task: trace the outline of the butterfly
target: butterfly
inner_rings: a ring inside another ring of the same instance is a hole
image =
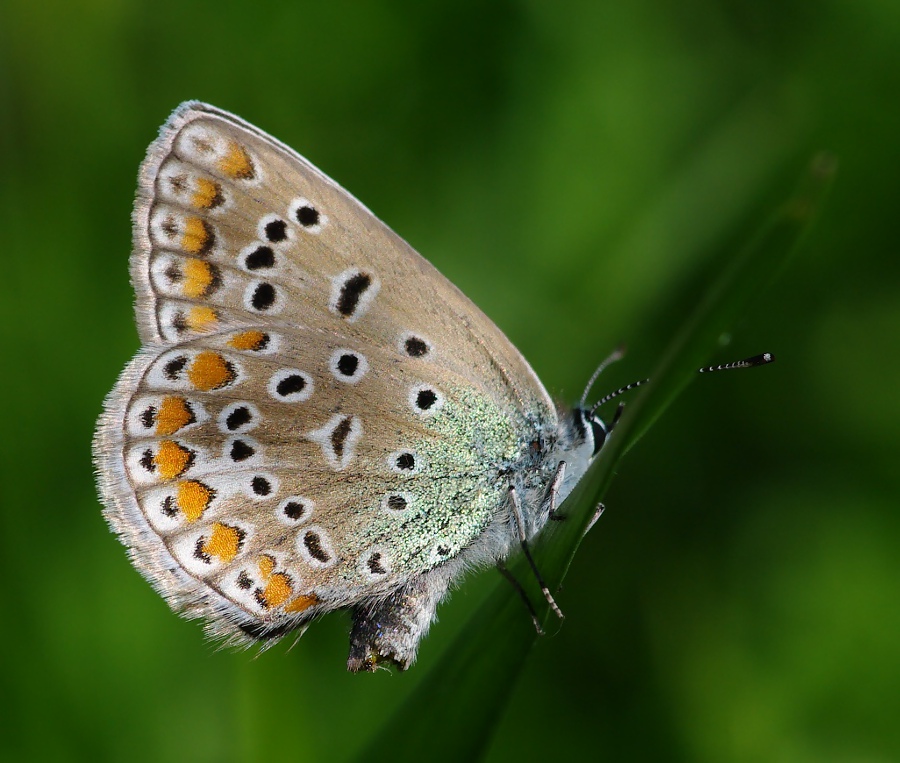
[[[230,113],[197,101],[179,105],[150,147],[139,174],[130,267],[141,347],[105,401],[94,440],[94,456],[105,517],[126,547],[133,563],[177,613],[203,620],[210,635],[234,644],[264,641],[304,629],[313,618],[338,608],[351,611],[349,670],[372,670],[383,663],[408,668],[447,591],[469,568],[500,563],[541,531],[596,457],[611,429],[585,402],[572,408],[557,407],[526,360],[500,330],[451,283],[351,195],[287,146]]]

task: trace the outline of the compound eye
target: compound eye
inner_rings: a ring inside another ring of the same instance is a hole
[[[591,428],[594,441],[594,448],[592,456],[596,456],[604,445],[609,433],[607,426],[603,420],[598,417],[591,417],[589,421]]]

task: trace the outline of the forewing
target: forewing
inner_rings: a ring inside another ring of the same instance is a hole
[[[499,329],[453,285],[353,197],[286,146],[234,116],[203,104],[187,103],[178,109],[163,129],[142,168],[136,207],[132,275],[137,293],[137,318],[143,341],[172,343],[229,326],[259,322],[261,315],[269,325],[310,325],[392,345],[402,354],[429,355],[432,362],[453,370],[512,407],[552,412],[555,407],[529,365]]]

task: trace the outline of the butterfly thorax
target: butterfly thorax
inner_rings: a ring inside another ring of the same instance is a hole
[[[582,409],[559,405],[554,423],[548,426],[537,426],[533,429],[534,437],[513,470],[515,478],[510,484],[517,489],[521,498],[523,518],[530,538],[539,534],[549,519],[551,512],[561,505],[587,470],[596,454],[595,434]]]

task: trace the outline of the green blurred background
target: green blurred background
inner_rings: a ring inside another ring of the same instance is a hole
[[[622,340],[630,355],[600,383],[601,391],[644,376],[702,292],[712,262],[732,252],[784,194],[815,149],[831,148],[842,161],[836,186],[807,245],[745,319],[727,348],[710,348],[711,363],[771,350],[779,361],[767,369],[700,378],[620,465],[606,514],[582,547],[559,599],[568,616],[563,628],[535,648],[489,748],[488,760],[565,759],[712,761],[900,761],[900,519],[898,515],[900,266],[897,241],[900,156],[900,5],[879,0],[559,2],[158,2],[1,0],[0,5],[0,228],[6,273],[0,305],[6,435],[0,439],[4,600],[1,755],[7,760],[344,760],[360,751],[434,663],[500,576],[487,570],[455,593],[409,674],[346,675],[347,618],[337,613],[314,626],[293,651],[282,644],[261,655],[215,651],[195,624],[177,619],[136,573],[101,518],[92,478],[89,441],[101,401],[137,344],[127,272],[131,207],[138,164],[159,126],[179,101],[196,97],[233,111],[293,146],[360,198],[476,301],[524,352],[554,395],[573,400],[600,357]]]

